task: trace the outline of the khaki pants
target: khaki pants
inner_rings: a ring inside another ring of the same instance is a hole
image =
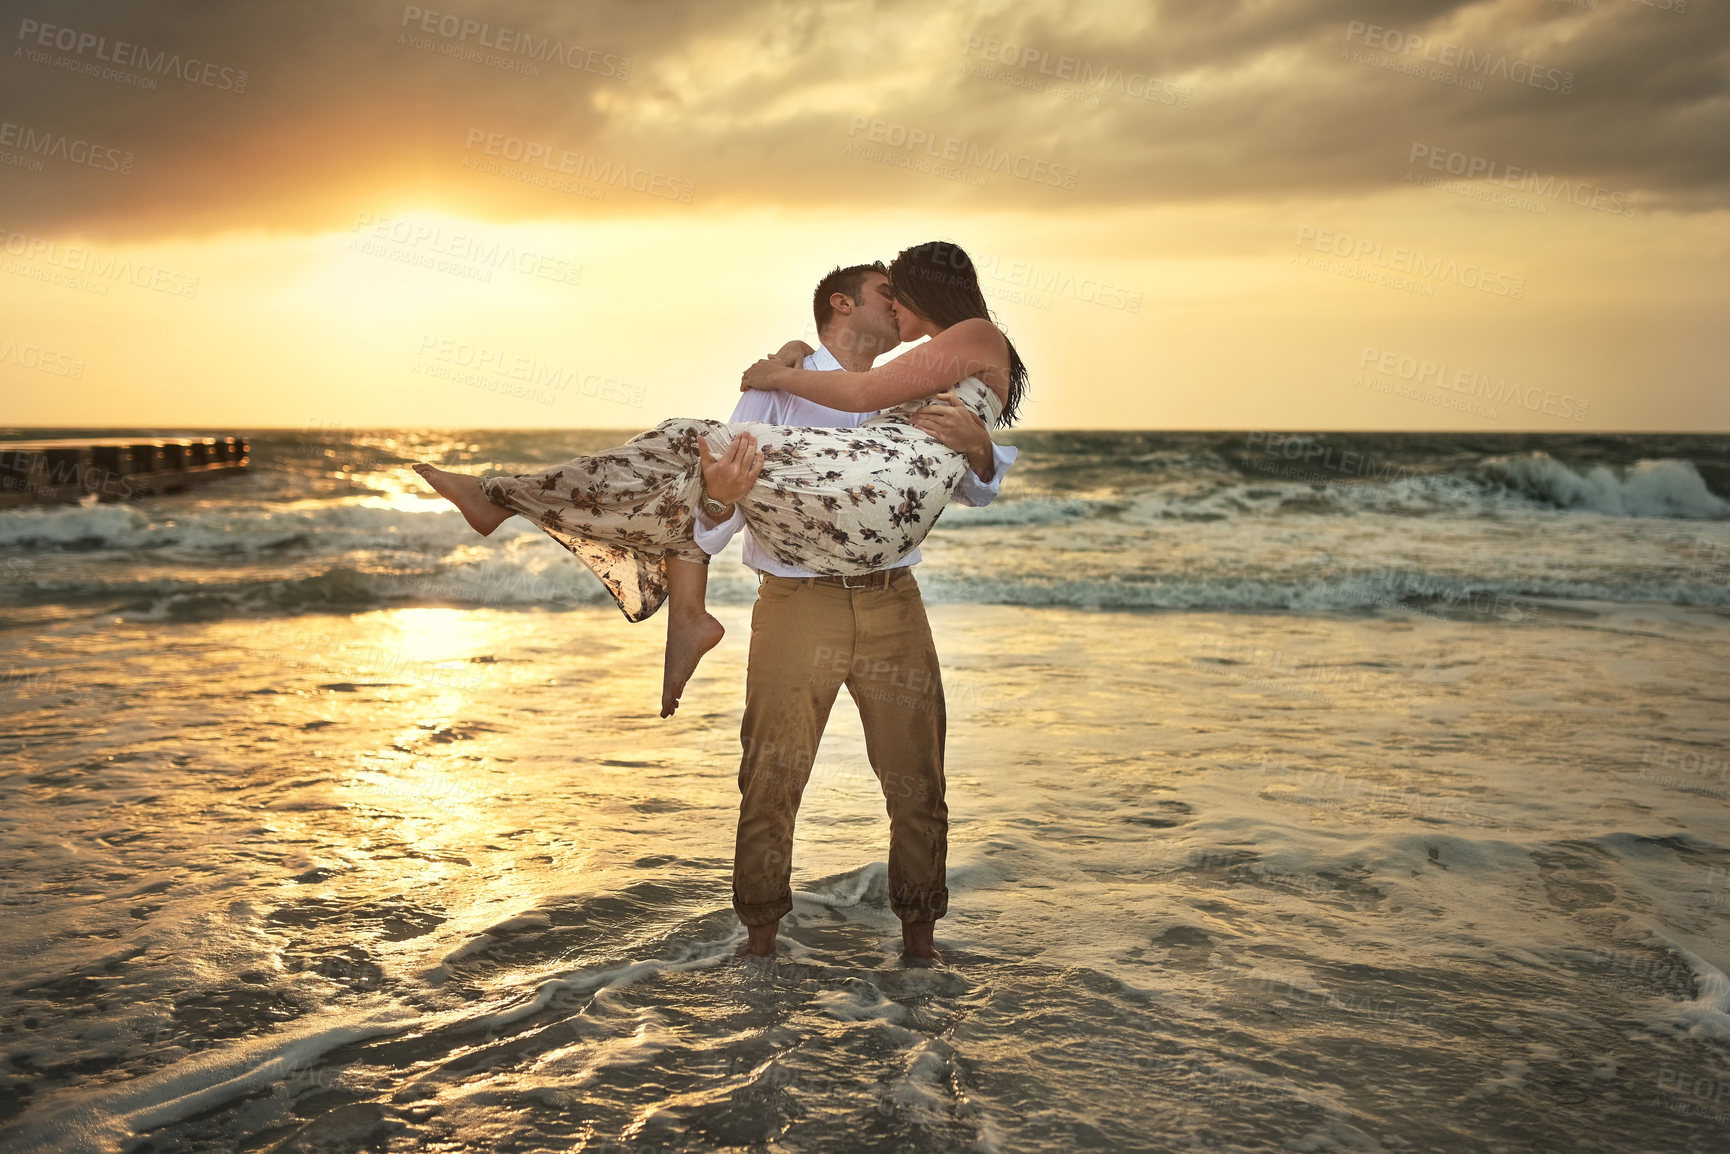
[[[935,920],[947,911],[946,867],[948,822],[943,764],[946,712],[937,658],[919,589],[909,567],[899,570],[886,588],[848,588],[805,580],[765,577],[753,613],[739,781],[742,796],[734,868],[734,907],[746,926],[771,924],[791,910],[791,856],[797,811],[838,687],[845,683],[859,710],[870,763],[883,788],[890,822],[888,877],[892,909],[903,922]]]

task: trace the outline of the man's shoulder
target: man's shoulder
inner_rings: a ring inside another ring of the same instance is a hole
[[[737,421],[753,421],[770,424],[785,424],[786,402],[792,398],[781,390],[751,390],[743,395],[736,406],[733,419]]]

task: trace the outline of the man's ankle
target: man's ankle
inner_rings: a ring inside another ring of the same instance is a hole
[[[778,927],[778,921],[761,925],[747,926],[748,938],[746,948],[748,954],[756,956],[768,956],[774,954],[776,950]]]
[[[902,922],[904,952],[917,956],[928,956],[935,952],[933,942],[935,921],[930,921]]]

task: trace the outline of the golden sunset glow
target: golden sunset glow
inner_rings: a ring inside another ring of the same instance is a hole
[[[742,367],[791,337],[811,338],[809,289],[823,271],[945,236],[973,253],[990,303],[1035,370],[1026,425],[1057,428],[1719,429],[1729,420],[1721,298],[1730,238],[1722,197],[1723,97],[1695,106],[1599,48],[1641,43],[1680,75],[1700,67],[1715,11],[1508,2],[1413,19],[1313,12],[1274,28],[1210,5],[832,5],[478,6],[457,16],[420,6],[366,4],[308,23],[267,8],[231,24],[116,8],[67,33],[72,17],[20,16],[9,69],[0,274],[0,382],[12,426],[644,427],[670,415],[725,415]],[[79,73],[118,41],[176,49],[226,67],[192,84],[128,48],[131,82]]]
[[[935,0],[20,0],[0,20],[0,1151],[1053,1152],[1715,1150],[1730,1131],[1730,323],[1730,3],[1716,0]]]

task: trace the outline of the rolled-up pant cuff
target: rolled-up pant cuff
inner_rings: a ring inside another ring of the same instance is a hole
[[[891,898],[891,908],[902,923],[935,921],[946,915],[948,904],[948,893],[946,889],[925,894]]]
[[[747,927],[773,924],[792,911],[792,902],[790,891],[786,896],[774,901],[763,903],[747,903],[740,900],[736,893],[734,897],[733,906],[742,923]]]

